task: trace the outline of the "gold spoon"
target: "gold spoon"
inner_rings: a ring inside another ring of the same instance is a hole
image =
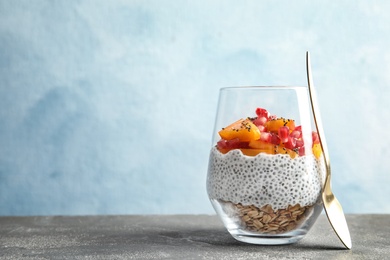
[[[306,62],[307,72],[308,86],[313,115],[315,124],[321,145],[324,157],[324,161],[326,166],[326,178],[322,193],[322,199],[324,204],[324,208],[328,219],[332,227],[339,238],[344,245],[347,249],[351,249],[352,245],[351,239],[348,227],[345,216],[342,209],[341,205],[333,193],[331,187],[331,173],[330,162],[327,145],[320,116],[318,104],[315,92],[311,73],[310,56],[309,51],[306,54]]]

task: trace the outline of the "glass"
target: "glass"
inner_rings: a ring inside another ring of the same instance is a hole
[[[321,192],[325,177],[325,169],[320,144],[314,127],[307,87],[269,86],[237,87],[222,88],[220,91],[207,176],[207,190],[209,198],[216,212],[231,235],[237,240],[248,243],[273,245],[294,243],[303,238],[314,223],[322,210]]]

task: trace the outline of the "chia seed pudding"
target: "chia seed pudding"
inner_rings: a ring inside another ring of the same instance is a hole
[[[263,233],[278,234],[288,232],[298,227],[303,220],[312,213],[313,207],[321,203],[321,192],[324,181],[325,171],[323,160],[311,154],[293,158],[286,154],[272,154],[260,153],[255,156],[246,156],[238,149],[232,150],[225,154],[221,153],[217,148],[213,147],[210,154],[207,184],[208,195],[212,202],[220,204],[228,218],[233,218],[246,230]]]

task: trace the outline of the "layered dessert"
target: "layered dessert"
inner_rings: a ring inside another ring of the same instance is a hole
[[[220,139],[211,150],[207,186],[208,194],[214,206],[221,208],[228,224],[246,231],[267,234],[283,234],[298,228],[306,219],[313,215],[313,210],[320,207],[322,186],[325,170],[322,158],[322,151],[317,133],[296,124],[295,120],[271,115],[265,108],[256,108],[256,117],[251,117],[240,119],[223,128],[218,132]]]

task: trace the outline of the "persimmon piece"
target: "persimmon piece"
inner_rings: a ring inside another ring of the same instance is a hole
[[[224,128],[220,131],[219,130],[219,134],[222,139],[229,140],[237,138],[242,142],[248,142],[254,140],[258,140],[260,137],[260,131],[256,125],[254,125],[250,119],[241,119],[237,121]]]
[[[322,149],[320,144],[318,143],[317,143],[313,145],[312,149],[314,156],[318,159],[319,159],[322,153]]]
[[[276,150],[272,149],[263,149],[243,148],[238,148],[244,155],[249,156],[256,156],[261,153],[272,154],[288,154],[293,159],[298,156],[298,154],[290,149],[284,148],[278,145],[274,145],[272,146],[276,146]],[[218,148],[219,151],[223,154],[225,154],[236,149],[226,149]]]
[[[259,152],[263,152],[269,154],[287,154],[292,158],[294,158],[298,156],[297,152],[287,148],[282,145],[275,145],[271,143],[266,142],[259,140],[255,140],[257,141],[252,141],[249,143],[249,147],[252,148],[251,150],[255,150]],[[250,150],[250,154],[254,154],[255,152]],[[245,155],[244,151],[243,152]]]
[[[292,131],[295,129],[295,121],[291,119],[282,118],[278,118],[276,119],[272,119],[268,121],[267,121],[265,125],[268,132],[275,132],[277,133],[280,128],[280,127],[287,126],[291,132]]]

